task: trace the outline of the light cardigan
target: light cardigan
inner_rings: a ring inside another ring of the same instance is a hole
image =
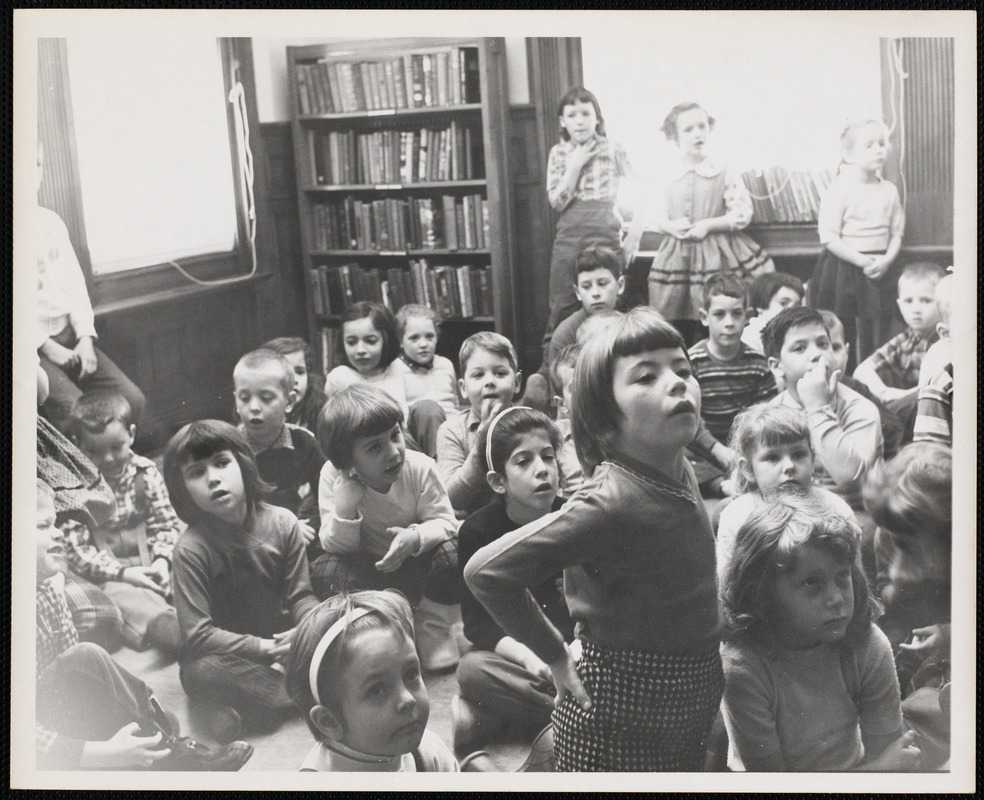
[[[365,497],[359,506],[359,517],[354,520],[339,519],[334,510],[334,485],[341,472],[329,461],[322,469],[319,487],[319,504],[322,522],[319,536],[323,549],[329,553],[350,554],[362,551],[380,557],[386,554],[394,537],[386,530],[391,527],[407,527],[417,523],[421,542],[414,556],[427,552],[456,535],[458,524],[444,485],[438,475],[435,462],[423,453],[407,450],[403,467],[396,481],[384,495],[367,486]]]
[[[351,385],[363,383],[385,390],[400,406],[406,420],[408,413],[408,405],[405,386],[404,376],[397,359],[392,362],[378,375],[367,377],[353,368],[346,365],[340,365],[331,370],[326,377],[324,393],[327,397]]]

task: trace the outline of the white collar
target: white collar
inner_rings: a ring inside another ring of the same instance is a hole
[[[678,162],[671,168],[670,179],[675,181],[681,179],[689,173],[693,172],[697,175],[706,178],[711,178],[715,177],[725,170],[726,166],[711,155],[707,157],[696,165],[691,165],[685,162],[681,156]]]

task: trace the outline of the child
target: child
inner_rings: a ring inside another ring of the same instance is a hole
[[[304,339],[297,337],[279,337],[264,344],[261,349],[271,350],[283,356],[294,373],[294,390],[296,397],[295,403],[286,416],[287,422],[304,428],[314,435],[318,416],[326,400],[324,392],[324,376],[318,372],[314,350]]]
[[[930,348],[923,363],[920,378],[920,388],[913,430],[913,441],[937,442],[948,445],[952,445],[953,375],[951,325],[953,283],[954,277],[950,273],[937,284],[935,296],[940,318],[937,328],[940,340]],[[937,360],[944,366],[934,371],[930,363]]]
[[[840,384],[840,373],[830,362],[831,342],[821,314],[813,308],[793,307],[780,312],[763,328],[763,346],[776,378],[783,381],[786,389],[770,402],[804,412],[816,460],[814,478],[818,485],[830,489],[844,498],[854,511],[863,511],[860,492],[865,473],[882,457],[883,443],[880,418],[874,405],[856,392]]]
[[[852,520],[855,514],[842,498],[819,486],[813,487],[814,460],[809,431],[804,414],[792,408],[762,403],[745,411],[736,417],[730,442],[737,455],[733,478],[737,497],[722,510],[717,531],[717,566],[719,578],[723,575],[730,560],[737,532],[764,497],[781,488],[793,484],[800,486],[822,505],[827,513],[835,513]]]
[[[884,444],[883,453],[885,459],[891,459],[898,451],[905,435],[904,423],[897,413],[881,402],[864,383],[847,374],[846,369],[851,346],[844,339],[844,328],[839,318],[831,310],[819,309],[830,339],[829,359],[832,370],[841,372],[840,383],[856,392],[874,405],[879,413]]]
[[[170,604],[172,551],[183,527],[171,505],[166,486],[154,462],[131,452],[135,431],[129,402],[120,394],[108,390],[83,394],[71,408],[68,424],[73,438],[81,450],[96,466],[114,492],[115,517],[104,525],[91,527],[78,520],[64,520],[60,526],[67,542],[66,557],[73,572],[88,580],[96,582],[120,610],[123,622],[122,635],[127,646],[140,650],[152,644],[169,654],[176,652],[180,645],[180,634],[174,609]]]
[[[806,291],[801,279],[789,273],[777,271],[761,274],[755,278],[748,290],[748,299],[753,313],[741,335],[741,340],[755,352],[762,353],[761,330],[768,321],[779,312],[788,307],[802,305]]]
[[[584,474],[576,453],[570,418],[570,411],[572,404],[572,388],[575,365],[581,348],[577,343],[566,347],[556,355],[550,366],[551,383],[558,392],[552,399],[557,411],[557,426],[560,436],[561,444],[557,451],[561,475],[560,496],[566,499],[575,493],[584,483]]]
[[[219,742],[236,738],[241,728],[277,725],[294,709],[285,691],[281,662],[288,651],[298,623],[318,602],[312,594],[303,537],[296,517],[286,509],[262,502],[268,486],[260,479],[252,451],[242,432],[225,422],[206,420],[186,424],[169,441],[164,452],[164,475],[176,511],[189,526],[175,548],[173,577],[176,606],[184,643],[180,658],[180,682],[191,700],[206,709],[208,729]]]
[[[37,269],[37,324],[36,346],[50,386],[43,410],[45,415],[57,428],[64,430],[72,405],[83,392],[101,389],[119,392],[128,400],[136,423],[141,418],[145,404],[144,394],[109,357],[95,346],[94,314],[89,298],[84,277],[64,223],[55,211],[36,205],[33,233],[36,237]],[[37,189],[42,188],[44,155],[40,141],[37,152]]]
[[[366,591],[327,599],[301,622],[286,664],[288,693],[302,713],[317,743],[304,760],[300,772],[458,772],[458,764],[443,742],[427,729],[429,700],[414,645],[414,630],[410,605],[397,591]]]
[[[869,119],[849,123],[841,134],[841,164],[836,178],[822,198],[818,216],[819,238],[824,248],[807,287],[807,306],[834,310],[844,325],[847,343],[856,348],[857,364],[866,359],[878,344],[887,338],[879,282],[893,264],[900,250],[905,223],[904,211],[895,185],[881,176],[887,151],[885,126],[880,120]]]
[[[409,408],[408,427],[416,432],[416,437],[424,452],[432,458],[436,456],[436,435],[439,427],[457,408],[458,394],[454,366],[450,360],[435,353],[439,333],[440,319],[437,313],[426,306],[409,304],[401,307],[396,317],[400,342],[400,356],[394,364],[403,375],[406,397]]]
[[[99,645],[80,642],[65,596],[65,559],[60,534],[54,526],[55,514],[54,491],[39,478],[37,485],[36,563],[37,582],[36,612],[36,766],[40,769],[140,769],[194,771],[236,771],[252,756],[253,748],[245,742],[235,742],[221,748],[210,748],[177,733],[172,717],[163,710],[149,687],[119,666]]]
[[[466,584],[506,633],[532,650],[550,668],[557,693],[553,722],[557,771],[697,771],[703,766],[706,738],[718,709],[723,683],[718,645],[719,621],[712,531],[684,450],[697,432],[700,396],[680,334],[653,309],[638,306],[587,343],[575,367],[572,416],[576,447],[590,479],[561,509],[508,533],[476,553],[465,567]],[[576,664],[561,634],[548,620],[527,590],[564,569],[565,598],[584,652]]]
[[[457,515],[462,518],[490,502],[495,496],[486,482],[481,452],[475,445],[479,428],[484,425],[502,408],[512,404],[521,384],[521,374],[517,367],[517,356],[512,343],[500,334],[481,330],[465,339],[459,351],[460,378],[458,385],[463,396],[468,400],[470,407],[451,416],[439,429],[437,439],[437,466]]]
[[[272,504],[286,508],[298,516],[299,529],[307,545],[314,542],[320,522],[316,500],[316,492],[325,458],[314,436],[306,429],[286,422],[286,416],[293,408],[296,398],[294,374],[286,358],[271,350],[260,349],[248,353],[239,360],[233,372],[236,411],[240,430],[249,442],[261,479],[273,487],[265,499]]]
[[[746,294],[744,285],[734,273],[722,272],[709,276],[703,287],[703,299],[699,314],[701,323],[708,328],[709,336],[691,347],[688,352],[692,369],[701,389],[701,420],[713,439],[711,453],[715,461],[728,470],[733,469],[736,455],[726,444],[735,418],[740,411],[757,403],[767,401],[777,394],[775,380],[764,356],[751,350],[740,338],[746,319]],[[713,464],[700,460],[695,465],[698,482],[704,484],[721,475],[721,471]]]
[[[354,385],[330,397],[318,425],[318,437],[329,459],[321,473],[319,495],[322,524],[319,536],[325,554],[311,562],[315,591],[320,596],[365,589],[397,588],[418,608],[421,654],[426,669],[448,669],[458,662],[458,650],[452,632],[462,588],[457,563],[456,518],[433,460],[422,453],[405,450],[402,408],[385,392],[373,386]]]
[[[543,340],[543,352],[547,357],[551,335],[561,321],[578,309],[578,300],[571,288],[572,268],[575,257],[588,243],[596,243],[618,251],[622,220],[617,209],[617,198],[621,180],[629,176],[631,168],[623,148],[608,138],[599,104],[594,94],[582,87],[572,87],[561,99],[558,108],[561,141],[550,149],[547,168],[547,194],[550,205],[559,215],[551,256],[549,291],[550,315]]]
[[[670,111],[661,128],[667,140],[676,143],[682,162],[671,180],[656,197],[653,215],[656,229],[664,236],[653,259],[649,277],[649,304],[688,333],[685,337],[690,344],[698,337],[697,325],[705,280],[720,270],[735,271],[740,279],[748,282],[761,273],[774,271],[774,265],[766,252],[742,231],[752,220],[752,207],[749,194],[739,174],[728,169],[707,151],[707,143],[716,121],[698,103],[686,102],[677,105]]]
[[[929,347],[940,339],[937,330],[939,314],[934,297],[935,288],[945,273],[942,267],[932,262],[918,262],[906,265],[898,281],[898,305],[907,329],[884,344],[856,368],[854,377],[866,384],[873,394],[894,411],[911,421],[907,427],[910,431],[918,392],[918,380],[921,363]]]
[[[939,318],[936,331],[940,339],[930,346],[922,360],[919,373],[919,384],[920,388],[925,386],[948,364],[952,363],[952,326],[953,284],[954,280],[952,266],[947,268],[946,274],[938,282],[934,291],[934,297]]]
[[[613,310],[624,289],[621,252],[593,244],[578,252],[573,265],[575,294],[582,307],[563,320],[554,330],[540,370],[529,378],[524,399],[534,406],[544,408],[550,392],[556,394],[558,387],[545,385],[549,374],[549,366],[561,350],[576,342],[577,332],[583,323],[592,315]]]
[[[919,769],[919,754],[912,732],[903,734],[899,689],[887,639],[872,623],[875,609],[859,559],[857,525],[842,516],[828,513],[811,498],[787,495],[756,509],[738,532],[734,551],[722,582],[722,602],[729,630],[722,652],[725,666],[724,717],[730,741],[729,768],[738,771],[891,771]]]
[[[554,692],[549,668],[531,649],[506,634],[467,590],[462,599],[464,634],[475,647],[463,656],[456,672],[461,694],[452,701],[455,753],[461,756],[510,723],[518,725],[530,741],[550,723]],[[513,405],[498,413],[480,443],[488,466],[487,479],[498,497],[464,521],[459,532],[459,563],[463,566],[479,549],[499,539],[502,535],[560,508],[557,492],[560,478],[558,456],[562,443],[557,429],[541,411]],[[567,610],[558,572],[531,589],[533,598],[567,643],[573,639],[573,625]]]

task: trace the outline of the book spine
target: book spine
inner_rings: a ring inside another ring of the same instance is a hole
[[[470,268],[466,265],[457,267],[456,271],[458,291],[458,295],[461,308],[461,317],[469,318],[474,316],[474,311],[472,303],[472,294],[470,276]]]
[[[297,95],[297,108],[302,116],[311,114],[311,105],[308,93],[308,88],[307,73],[308,69],[307,65],[299,63],[295,65],[295,79]]]
[[[412,72],[412,87],[413,106],[415,108],[424,106],[424,78],[423,55],[416,54],[411,56]]]
[[[318,291],[320,295],[324,315],[329,315],[333,313],[333,307],[331,301],[331,294],[329,286],[329,271],[327,265],[320,265],[317,270],[318,280]]]
[[[332,106],[336,114],[347,110],[345,103],[337,65],[330,61],[327,65],[327,84],[332,100]]]
[[[449,105],[448,96],[448,84],[447,80],[448,66],[448,52],[438,52],[435,56],[436,105],[443,107]]]
[[[432,107],[435,103],[434,95],[433,72],[433,59],[431,54],[424,54],[421,61],[422,65],[423,85],[423,107]]]
[[[319,286],[317,269],[308,269],[308,290],[311,297],[313,309],[316,316],[320,316],[324,314],[324,310],[321,292]]]
[[[455,207],[455,198],[450,195],[443,195],[442,199],[445,241],[446,249],[453,250],[458,250],[457,221]]]
[[[482,239],[481,245],[482,249],[491,249],[491,233],[490,208],[487,199],[479,199],[480,210]]]

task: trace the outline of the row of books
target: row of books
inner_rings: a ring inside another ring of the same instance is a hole
[[[401,109],[443,107],[481,102],[478,47],[462,46],[435,51],[367,61],[348,61],[327,59],[295,64],[298,106],[302,115],[313,115]]]
[[[490,268],[470,265],[452,266],[430,266],[425,259],[409,260],[409,268],[399,267],[380,269],[363,268],[356,263],[333,266],[323,265],[309,270],[309,283],[315,314],[319,316],[340,315],[355,302],[368,301],[382,303],[395,313],[405,304],[419,304],[431,307],[444,319],[493,316],[493,306]]]
[[[417,130],[385,130],[361,133],[352,130],[321,133],[310,131],[314,159],[316,183],[321,185],[374,184],[409,184],[417,182],[484,179],[484,159],[481,132],[469,126],[461,125],[453,120],[446,128],[421,128]]]
[[[318,202],[311,205],[314,246],[318,250],[393,251],[422,250],[488,250],[491,240],[488,201],[478,193],[458,197],[450,195],[422,198],[386,198],[364,201],[348,195],[341,201]]]
[[[751,195],[754,218],[758,223],[787,222],[813,222],[817,220],[821,198],[833,179],[833,173],[830,169],[802,171],[788,170],[780,166],[745,172],[742,177]]]

